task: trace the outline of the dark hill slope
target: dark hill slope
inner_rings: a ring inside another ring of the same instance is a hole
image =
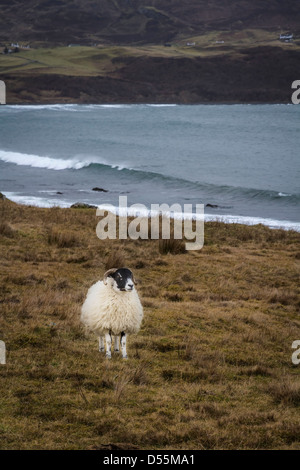
[[[212,30],[236,30],[248,28],[261,28],[273,30],[292,30],[296,33],[300,28],[300,9],[298,3],[294,0],[172,0],[76,0],[72,1],[58,0],[1,0],[0,30],[2,42],[20,41],[37,42],[47,44],[65,44],[72,43],[89,44],[93,42],[124,43],[158,43],[205,33]]]
[[[122,59],[123,63],[120,69],[106,76],[72,76],[49,73],[35,74],[28,73],[8,74],[4,76],[8,91],[7,102],[12,103],[146,103],[211,103],[215,102],[234,103],[287,103],[291,102],[291,84],[298,75],[300,59],[300,53],[296,51],[285,51],[275,47],[261,47],[256,49],[244,49],[237,57],[227,56],[184,58],[175,58],[145,57]]]

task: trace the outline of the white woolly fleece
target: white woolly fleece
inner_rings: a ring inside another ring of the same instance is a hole
[[[122,291],[116,292],[109,282],[106,286],[103,281],[99,281],[91,286],[88,291],[86,299],[81,310],[81,321],[91,330],[99,336],[104,335],[110,331],[114,335],[118,335],[123,331],[129,334],[138,333],[143,317],[143,308],[135,288],[131,291]]]

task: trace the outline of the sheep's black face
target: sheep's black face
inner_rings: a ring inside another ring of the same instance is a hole
[[[134,283],[133,274],[129,269],[125,268],[121,268],[109,275],[113,280],[114,281],[112,287],[117,291],[132,291],[134,287]]]

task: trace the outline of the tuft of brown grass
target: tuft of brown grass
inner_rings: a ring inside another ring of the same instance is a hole
[[[126,267],[126,262],[124,252],[119,250],[112,250],[112,251],[108,256],[105,263],[105,271],[114,268]]]
[[[11,224],[6,221],[4,221],[0,223],[0,235],[1,235],[8,238],[14,238],[16,235],[16,231],[11,225]]]
[[[257,364],[257,365],[250,367],[245,370],[242,370],[241,373],[243,373],[249,376],[257,376],[268,377],[273,375],[272,371],[270,368],[266,367],[263,365]]]
[[[171,293],[167,292],[164,296],[166,299],[172,302],[181,302],[183,300],[183,296],[178,293]]]
[[[299,406],[300,404],[300,384],[299,380],[295,378],[293,381],[291,378],[283,378],[280,382],[274,383],[270,385],[268,390],[271,395],[276,402],[281,403],[286,405]]]
[[[164,255],[169,253],[174,255],[181,254],[186,252],[185,244],[183,240],[175,239],[171,238],[169,239],[165,239],[159,240],[159,253]]]
[[[76,234],[74,232],[66,231],[63,230],[56,227],[51,227],[48,233],[47,240],[49,245],[55,245],[59,247],[60,248],[68,248],[80,245],[80,241]]]
[[[300,296],[294,291],[289,290],[291,289],[283,289],[273,288],[269,293],[268,297],[268,301],[272,304],[278,303],[284,305],[288,305],[293,304],[299,307],[300,307]]]

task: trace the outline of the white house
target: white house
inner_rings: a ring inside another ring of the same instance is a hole
[[[280,38],[278,39],[282,40],[289,41],[293,40],[293,34],[280,34]]]

